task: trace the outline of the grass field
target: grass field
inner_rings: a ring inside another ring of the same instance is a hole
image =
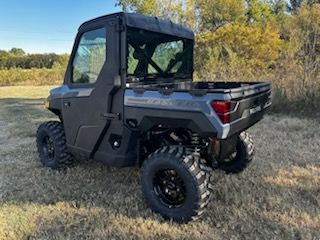
[[[320,240],[320,120],[277,115],[270,115],[250,130],[255,140],[256,148],[256,156],[253,165],[240,175],[226,175],[220,171],[215,171],[215,185],[214,196],[207,213],[202,220],[186,225],[179,225],[164,221],[149,210],[143,200],[139,182],[139,169],[114,169],[95,162],[86,162],[66,171],[55,171],[43,168],[39,162],[35,146],[35,135],[37,126],[42,122],[55,117],[43,108],[42,103],[50,87],[0,87],[0,239],[214,239],[301,239]]]

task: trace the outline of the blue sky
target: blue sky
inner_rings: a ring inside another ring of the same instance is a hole
[[[115,6],[116,0],[27,0],[0,0],[0,49],[8,50],[15,46],[23,49],[29,53],[48,53],[52,52],[59,53],[70,53],[77,30],[81,23],[87,20],[103,15],[119,11],[122,9]]]

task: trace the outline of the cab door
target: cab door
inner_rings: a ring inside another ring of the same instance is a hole
[[[119,58],[117,53],[119,46],[118,42],[119,35],[115,30],[115,21],[105,21],[102,23],[97,22],[80,28],[71,57],[66,75],[65,82],[67,90],[63,97],[63,105],[62,116],[66,134],[67,144],[71,152],[79,152],[88,157],[92,151],[106,125],[106,116],[112,108],[113,93],[117,87],[115,83],[119,76],[119,70],[115,67],[119,62]]]

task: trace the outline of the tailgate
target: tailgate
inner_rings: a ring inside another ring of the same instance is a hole
[[[266,111],[271,105],[271,83],[262,83],[254,85],[237,89],[232,89],[230,92],[231,98],[234,108],[230,115],[230,130],[229,135],[237,134],[245,130],[250,127],[261,119]]]

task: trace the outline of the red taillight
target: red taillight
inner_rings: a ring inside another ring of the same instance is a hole
[[[211,104],[212,107],[219,117],[222,123],[225,124],[230,122],[230,114],[229,114],[231,106],[230,102],[226,101],[213,101]]]

